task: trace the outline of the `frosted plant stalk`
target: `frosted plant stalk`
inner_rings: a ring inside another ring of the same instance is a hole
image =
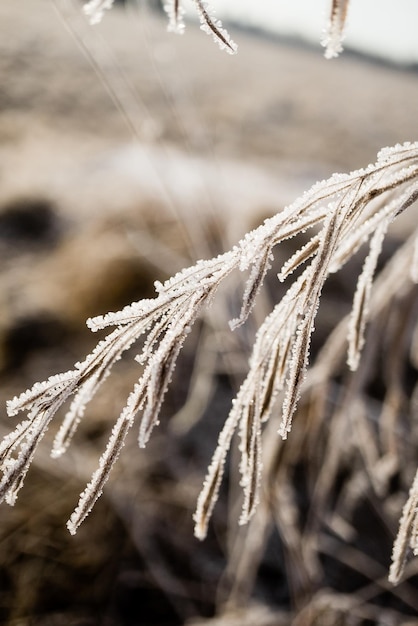
[[[214,40],[219,46],[221,50],[224,50],[230,54],[235,54],[237,51],[237,45],[231,38],[228,32],[223,26],[221,21],[215,17],[214,11],[205,0],[192,0],[192,3],[199,17],[201,28],[204,32],[212,36]],[[183,34],[185,29],[184,17],[185,11],[182,0],[166,0],[164,7],[169,19],[168,30],[178,34]]]
[[[349,4],[349,0],[331,0],[330,15],[321,43],[325,48],[325,57],[329,59],[336,57],[342,52]],[[238,48],[237,44],[233,41],[229,33],[224,27],[220,19],[215,17],[214,10],[205,0],[190,0],[199,18],[201,29],[206,33],[211,35],[220,48],[230,54],[235,54]],[[168,31],[177,34],[183,34],[185,30],[185,15],[184,0],[166,0],[163,6],[168,18]],[[102,19],[105,11],[111,9],[115,0],[90,0],[83,5],[83,10],[92,25],[98,24]]]
[[[257,333],[247,375],[241,386],[222,431],[194,515],[196,536],[204,538],[216,502],[227,456],[235,432],[239,431],[241,459],[240,466],[243,501],[240,523],[246,523],[256,511],[262,477],[262,433],[267,421],[273,418],[279,398],[283,410],[276,429],[282,438],[288,437],[309,364],[309,347],[323,287],[329,275],[339,270],[362,245],[369,243],[370,249],[358,280],[349,334],[349,364],[356,369],[364,342],[373,280],[378,256],[390,222],[418,199],[418,143],[408,143],[381,151],[375,164],[349,174],[337,174],[315,185],[298,200],[249,233],[228,252],[185,269],[163,284],[156,282],[156,297],[135,302],[119,311],[90,319],[87,323],[92,331],[110,329],[109,333],[86,358],[66,373],[50,377],[7,403],[9,416],[26,411],[28,416],[0,444],[1,479],[0,499],[14,504],[38,445],[58,411],[72,397],[69,409],[54,440],[52,456],[57,457],[65,453],[89,403],[110,374],[113,366],[129,348],[142,342],[137,352],[140,374],[113,429],[107,447],[68,524],[73,534],[94,506],[134,424],[138,426],[140,447],[145,446],[158,422],[160,409],[172,376],[179,353],[195,321],[212,301],[223,281],[234,271],[248,274],[240,315],[230,323],[233,329],[244,323],[250,313],[272,261],[275,246],[303,232],[312,234],[310,239],[283,264],[278,279],[290,282],[286,293],[267,317]],[[408,505],[408,523],[403,523],[394,556],[396,561],[404,559],[404,547],[411,536],[415,548],[418,523],[415,506]],[[392,568],[391,579],[395,581],[403,569],[399,563]],[[292,282],[292,274],[298,267],[300,275]],[[411,498],[417,497],[413,488]]]
[[[325,49],[325,58],[330,59],[337,57],[343,51],[343,45],[342,45],[345,33],[345,27],[347,19],[349,0],[332,0],[329,21],[323,38],[321,42]]]
[[[84,13],[89,19],[91,25],[99,24],[102,19],[105,10],[109,10],[113,7],[114,0],[91,0],[83,5],[83,9]]]

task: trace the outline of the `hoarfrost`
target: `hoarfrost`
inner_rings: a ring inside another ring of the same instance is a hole
[[[217,499],[228,452],[235,430],[240,432],[241,480],[244,495],[240,523],[246,523],[256,511],[262,477],[263,427],[273,416],[276,402],[283,407],[278,433],[284,438],[288,437],[308,367],[310,344],[323,287],[329,275],[340,268],[366,241],[370,240],[370,251],[361,274],[354,302],[350,334],[350,363],[356,365],[364,340],[364,327],[369,303],[373,297],[372,286],[377,260],[388,224],[418,199],[418,143],[400,145],[381,152],[375,165],[319,182],[295,202],[248,234],[230,251],[211,259],[198,261],[166,281],[155,285],[156,297],[136,302],[120,310],[87,320],[91,331],[109,328],[109,333],[86,358],[68,372],[48,378],[7,403],[9,415],[27,410],[27,417],[0,445],[0,459],[3,475],[0,484],[0,498],[14,504],[37,447],[55,414],[71,396],[72,402],[54,443],[52,455],[57,458],[66,450],[87,406],[124,352],[142,339],[142,349],[135,358],[141,365],[140,374],[113,429],[110,439],[93,476],[68,524],[69,532],[74,533],[93,507],[123,446],[128,432],[135,421],[139,422],[139,446],[144,447],[159,421],[159,413],[182,346],[198,316],[212,301],[221,283],[234,271],[248,272],[239,319],[232,322],[233,327],[243,323],[249,314],[271,263],[274,246],[316,226],[309,240],[284,263],[280,278],[284,278],[303,263],[305,267],[261,325],[256,336],[247,376],[242,384],[220,435],[197,506],[194,518],[196,537],[204,538]],[[407,274],[404,270],[394,282],[401,284]],[[402,571],[394,565],[392,580]],[[396,548],[394,556],[402,555],[402,548]],[[410,542],[414,532],[408,525]],[[412,251],[407,260],[411,267]]]
[[[90,24],[93,25],[100,23],[103,17],[105,10],[109,10],[113,7],[114,0],[91,0],[83,5],[83,9],[84,13],[89,19]]]

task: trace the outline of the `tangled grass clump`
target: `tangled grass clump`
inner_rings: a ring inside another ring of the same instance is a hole
[[[370,248],[358,279],[348,330],[348,364],[353,371],[359,366],[367,322],[374,312],[372,285],[384,239],[391,222],[412,205],[418,197],[418,142],[382,149],[375,164],[349,174],[337,174],[315,185],[297,201],[245,236],[232,250],[212,259],[199,261],[162,284],[156,283],[156,297],[135,302],[121,310],[88,320],[91,331],[114,328],[88,356],[68,372],[51,377],[8,402],[8,412],[11,417],[24,410],[28,417],[0,444],[0,457],[3,476],[0,485],[0,498],[14,504],[38,445],[58,411],[71,396],[72,402],[53,443],[52,456],[58,457],[65,453],[89,403],[124,352],[145,337],[136,359],[141,367],[141,374],[113,428],[107,447],[68,524],[71,533],[75,533],[96,502],[134,422],[139,420],[139,446],[144,447],[159,419],[159,414],[180,350],[195,321],[212,301],[221,283],[234,271],[247,272],[248,276],[239,317],[231,322],[232,330],[245,323],[272,262],[274,247],[302,233],[311,232],[311,238],[285,262],[278,276],[281,281],[288,280],[294,271],[299,272],[284,296],[264,321],[256,336],[247,377],[242,384],[220,436],[198,503],[194,519],[196,537],[204,538],[218,495],[226,458],[235,431],[239,429],[241,458],[240,469],[244,496],[240,523],[247,523],[257,508],[263,469],[262,430],[275,415],[278,404],[282,407],[278,433],[283,439],[287,438],[308,371],[310,344],[323,287],[328,277],[341,269],[363,244]],[[418,519],[416,513],[416,479],[402,518],[390,579],[395,583],[400,579],[409,544],[416,551]],[[417,280],[417,254],[415,245],[407,246],[409,269],[396,284],[397,289]]]
[[[199,261],[162,283],[155,283],[155,296],[87,321],[90,330],[109,333],[96,347],[69,371],[49,378],[8,402],[8,415],[28,414],[0,444],[0,499],[14,505],[40,441],[68,402],[69,406],[55,435],[51,455],[55,460],[65,454],[88,407],[120,358],[135,351],[139,377],[114,425],[101,459],[67,524],[73,535],[94,507],[133,426],[137,425],[139,447],[145,447],[160,419],[160,412],[181,350],[195,322],[206,312],[215,298],[222,299],[222,285],[246,277],[237,317],[229,322],[232,332],[246,322],[279,253],[288,255],[276,277],[287,290],[266,316],[254,338],[248,372],[225,419],[194,513],[195,535],[201,540],[207,535],[235,438],[239,440],[240,461],[230,473],[242,489],[240,525],[248,524],[245,540],[236,532],[227,567],[237,589],[249,588],[266,544],[271,519],[280,532],[291,564],[288,587],[304,600],[298,622],[320,615],[335,602],[335,615],[352,610],[339,607],[349,600],[334,595],[332,600],[316,590],[330,583],[320,566],[321,557],[333,555],[357,529],[355,517],[366,491],[388,529],[387,558],[402,504],[399,498],[412,478],[412,486],[400,520],[399,531],[394,544],[389,579],[394,586],[416,570],[413,559],[405,572],[411,553],[418,554],[418,473],[413,480],[410,460],[402,454],[416,444],[413,420],[418,390],[404,384],[402,363],[411,362],[415,374],[418,367],[418,330],[415,307],[418,281],[418,231],[412,232],[382,269],[391,223],[415,204],[418,197],[418,142],[400,144],[381,150],[374,164],[347,174],[336,174],[316,184],[300,198],[250,232],[231,249],[215,257]],[[351,277],[356,279],[351,312],[327,338],[320,337],[321,351],[312,346],[318,311],[328,298],[324,292],[336,273],[351,286]],[[350,550],[340,549],[341,563],[367,578],[365,597],[378,596],[387,583],[387,562],[381,573],[379,559],[367,561],[368,549],[350,554]],[[340,53],[349,2],[333,0],[325,45],[328,59]],[[203,1],[193,1],[204,27],[228,53],[237,47]],[[384,398],[380,405],[369,392],[372,358],[377,361],[380,346],[385,353]],[[184,30],[182,1],[168,0],[169,30],[180,33]],[[91,22],[97,22],[113,0],[91,0],[84,8]],[[416,610],[406,585],[391,588],[391,595]],[[361,269],[355,262],[362,253],[365,257]],[[296,475],[302,466],[305,483]],[[279,285],[274,275],[269,281],[278,289]],[[341,473],[346,481],[340,490]]]

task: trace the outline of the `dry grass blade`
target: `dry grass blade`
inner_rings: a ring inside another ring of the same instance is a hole
[[[235,43],[230,37],[228,33],[222,26],[221,21],[211,16],[209,12],[207,4],[201,0],[193,0],[200,18],[202,30],[208,34],[212,34],[214,39],[222,50],[226,50],[230,54],[235,54],[237,51],[237,46]]]
[[[164,9],[169,19],[168,27],[168,31],[178,34],[183,34],[185,29],[184,18],[183,20],[184,11],[180,4],[180,0],[168,0],[164,5]]]
[[[418,472],[417,470],[410,492],[409,497],[404,507],[401,518],[398,534],[393,548],[392,563],[390,570],[389,579],[395,585],[399,583],[403,574],[407,560],[409,551],[412,550],[416,556],[418,552],[417,536],[416,532],[418,504]]]
[[[238,421],[239,416],[236,412],[232,411],[225,424],[219,436],[218,445],[212,458],[205,481],[197,502],[196,511],[193,517],[195,524],[195,536],[200,539],[205,539],[211,515],[219,494],[219,489],[223,475],[225,462]]]
[[[355,359],[360,356],[365,318],[368,308],[375,305],[371,285],[379,252],[389,223],[418,199],[418,143],[400,145],[381,151],[375,164],[349,174],[337,174],[315,185],[298,200],[248,234],[231,250],[215,258],[201,261],[177,274],[163,284],[156,283],[156,298],[136,302],[119,311],[89,320],[91,330],[115,327],[85,359],[68,372],[37,384],[7,405],[11,416],[22,410],[28,411],[28,417],[1,445],[3,479],[1,485],[3,498],[13,504],[39,442],[55,414],[67,399],[74,397],[69,413],[56,439],[53,455],[58,456],[65,451],[87,404],[110,373],[113,366],[131,346],[145,336],[138,360],[142,367],[140,376],[115,426],[99,465],[69,524],[70,532],[75,532],[98,498],[123,445],[127,432],[139,413],[139,444],[144,447],[159,418],[159,413],[181,348],[192,326],[204,308],[210,304],[222,282],[235,270],[249,273],[243,300],[240,323],[247,317],[269,267],[275,245],[316,225],[309,242],[293,254],[284,268],[282,278],[303,262],[305,267],[261,326],[255,339],[248,375],[243,382],[220,436],[195,513],[196,535],[203,539],[216,502],[228,452],[235,431],[239,427],[241,435],[241,470],[244,495],[241,523],[248,521],[255,511],[262,477],[262,429],[274,413],[275,399],[282,398],[282,413],[279,431],[283,439],[288,436],[308,367],[310,343],[322,291],[328,276],[338,270],[364,244],[370,239],[370,252],[361,275],[352,320]],[[414,543],[416,536],[416,522],[408,523],[401,533]],[[403,558],[403,547],[394,553]]]
[[[348,334],[349,345],[348,354],[348,365],[352,370],[356,370],[358,366],[362,349],[365,341],[364,336],[370,296],[373,279],[379,255],[381,251],[385,234],[389,224],[382,222],[375,232],[371,240],[370,247],[370,251],[364,264],[362,272],[358,280],[350,322]]]
[[[325,57],[329,59],[336,57],[342,52],[342,43],[344,36],[344,30],[346,22],[349,4],[349,0],[332,0],[331,10],[327,32],[322,42],[325,48]]]
[[[88,515],[97,500],[100,496],[104,485],[114,464],[117,459],[124,444],[127,433],[133,421],[122,414],[118,420],[114,427],[106,449],[100,460],[99,467],[93,475],[90,482],[80,497],[79,503],[67,524],[68,529],[71,534],[75,534],[80,525]]]
[[[214,41],[218,44],[221,50],[224,50],[230,54],[235,54],[237,51],[237,45],[231,38],[228,32],[223,26],[221,21],[213,16],[207,3],[201,0],[192,0],[194,6],[199,17],[202,30],[213,37]],[[164,9],[167,14],[169,19],[168,30],[178,34],[183,34],[185,29],[184,17],[185,11],[182,5],[182,0],[167,0],[164,5]]]

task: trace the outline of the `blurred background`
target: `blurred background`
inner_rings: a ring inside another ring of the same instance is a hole
[[[76,0],[0,2],[0,365],[1,435],[15,425],[5,415],[5,400],[52,374],[68,369],[94,347],[97,340],[86,328],[85,319],[153,294],[153,283],[196,261],[230,249],[244,233],[287,205],[318,180],[374,162],[380,147],[415,139],[418,94],[416,34],[411,35],[417,10],[414,2],[352,1],[347,30],[347,49],[339,59],[325,62],[319,42],[329,8],[326,2],[259,3],[230,0],[215,5],[240,50],[235,57],[223,53],[198,28],[191,7],[185,35],[168,35],[166,18],[158,1],[118,2],[97,27],[89,26]],[[387,582],[392,542],[417,459],[415,366],[398,360],[409,345],[416,294],[403,294],[379,322],[377,337],[385,336],[387,319],[399,320],[391,336],[374,350],[375,366],[359,383],[356,426],[347,425],[341,393],[349,379],[339,355],[332,378],[304,398],[290,439],[283,445],[267,430],[265,486],[259,512],[248,529],[238,528],[240,500],[235,449],[207,540],[201,544],[193,536],[192,514],[205,471],[233,398],[245,374],[256,328],[282,294],[274,266],[253,316],[240,332],[229,333],[228,320],[237,315],[243,278],[236,275],[189,338],[166,400],[160,427],[145,451],[138,449],[133,432],[105,492],[76,537],[71,537],[64,526],[94,468],[139,370],[127,354],[89,410],[71,449],[59,462],[50,460],[48,440],[42,443],[15,508],[2,505],[0,521],[0,623],[14,625],[130,626],[271,625],[415,624],[418,618],[417,567],[412,561],[404,583],[392,589]],[[329,281],[318,320],[313,357],[349,308],[362,256]],[[388,260],[410,229],[411,217],[395,224],[383,256]],[[378,417],[389,407],[397,419],[389,443],[381,436]],[[396,402],[386,394],[393,381],[387,362],[396,364]],[[277,268],[293,247],[277,250]],[[386,454],[390,444],[396,448],[396,456]]]
[[[365,0],[361,3],[355,2],[349,3],[345,42],[345,49],[358,52],[376,58],[405,65],[415,65],[418,60],[418,51],[414,29],[414,21],[418,16],[416,3],[412,0],[400,0],[395,4],[389,0],[382,0],[378,3],[374,0]],[[215,0],[213,5],[221,17],[245,26],[265,31],[306,41],[317,47],[327,25],[331,3],[327,0],[317,0],[313,3],[308,0],[299,0],[293,3],[287,2],[277,3],[272,0],[266,0],[259,6],[249,0],[232,0],[226,3]]]

